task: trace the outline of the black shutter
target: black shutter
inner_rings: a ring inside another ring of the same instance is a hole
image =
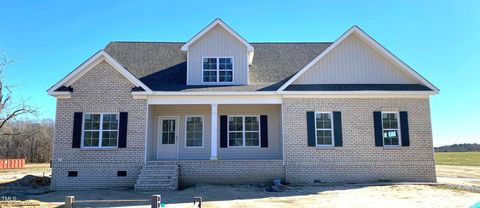
[[[335,111],[333,113],[333,123],[334,133],[334,137],[335,143],[334,141],[335,146],[343,146],[342,131],[342,125],[341,116],[341,112]]]
[[[408,116],[407,112],[403,111],[401,111],[400,114],[400,120],[401,144],[403,146],[410,146],[409,137],[408,117]]]
[[[228,117],[225,115],[221,115],[220,118],[220,148],[227,148],[228,132]]]
[[[81,112],[75,112],[74,115],[73,129],[72,144],[72,148],[80,148],[81,144],[82,127],[82,123],[83,113]]]
[[[316,146],[315,129],[315,113],[313,112],[307,112],[307,126],[308,142],[308,146]]]
[[[267,115],[261,115],[260,118],[260,123],[261,141],[261,147],[264,148],[268,147],[268,122]]]
[[[376,111],[378,112],[373,112],[374,122],[375,141],[375,146],[383,146],[383,140],[382,125],[381,112],[380,112]]]
[[[118,146],[120,148],[126,148],[127,144],[127,139],[128,113],[126,112],[120,112],[119,127],[119,134],[118,139],[119,137]]]

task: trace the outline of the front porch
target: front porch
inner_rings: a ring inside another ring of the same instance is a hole
[[[146,150],[145,154],[146,162],[153,161],[179,161],[186,160],[190,161],[199,160],[282,160],[282,133],[281,104],[270,103],[265,104],[174,104],[173,103],[149,103],[148,109]]]

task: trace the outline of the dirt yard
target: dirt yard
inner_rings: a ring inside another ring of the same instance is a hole
[[[149,197],[153,194],[160,194],[167,207],[192,207],[193,196],[202,196],[204,201],[203,207],[290,207],[397,207],[401,208],[414,207],[468,207],[480,201],[480,193],[448,188],[440,185],[418,185],[406,184],[386,185],[382,184],[368,185],[351,185],[323,186],[309,186],[293,187],[293,189],[282,192],[267,192],[264,186],[224,186],[200,185],[172,192],[142,193],[131,190],[104,190],[65,192],[49,191],[48,188],[26,186],[18,187],[0,186],[0,197],[16,197],[17,202],[10,202],[0,199],[0,207],[58,207],[62,205],[65,195],[75,195],[77,202],[76,207],[148,207]],[[34,173],[39,176],[50,175],[48,165],[37,165],[21,170],[0,171],[0,180],[16,180],[27,174]],[[464,169],[468,173],[455,172],[456,168],[446,167],[437,167],[439,176],[458,177],[462,176],[469,177],[476,177],[477,170],[470,170],[468,166]]]
[[[21,169],[0,169],[0,183],[4,183],[13,181],[22,178],[26,175],[45,176],[50,176],[51,174],[51,170],[49,166],[49,164],[26,164],[25,168]]]

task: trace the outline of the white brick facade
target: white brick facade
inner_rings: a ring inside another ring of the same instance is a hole
[[[385,180],[394,181],[435,181],[435,173],[430,115],[429,98],[338,98],[334,99],[316,98],[284,98],[281,111],[283,123],[283,160],[221,160],[217,161],[201,160],[181,160],[172,162],[179,165],[179,173],[180,185],[200,183],[212,183],[233,184],[265,182],[279,177],[291,183],[340,182],[361,182]],[[147,104],[145,99],[133,99],[131,94],[132,84],[106,62],[102,62],[71,85],[74,90],[70,99],[57,99],[57,110],[53,157],[52,189],[78,189],[124,187],[133,187],[145,160],[145,149]],[[109,150],[87,150],[72,147],[73,117],[75,112],[128,112],[127,147]],[[307,142],[306,111],[338,111],[342,112],[343,146],[327,148],[308,147]],[[373,111],[408,111],[410,146],[394,148],[375,147]],[[68,177],[68,171],[78,171],[78,177]],[[127,177],[117,177],[117,171],[127,171]]]
[[[348,98],[328,99],[314,98],[310,99],[292,98],[284,98],[283,108],[284,124],[284,135],[285,151],[284,156],[287,181],[294,183],[333,182],[360,182],[386,180],[397,181],[426,181],[431,182],[436,180],[435,173],[429,102],[429,98]],[[327,148],[309,147],[307,143],[307,126],[306,111],[342,111],[343,146]],[[410,146],[404,146],[395,148],[375,147],[373,111],[408,111]]]
[[[57,99],[57,105],[53,156],[52,183],[52,189],[67,189],[92,187],[133,186],[136,176],[144,161],[144,142],[146,127],[146,100],[133,99],[131,94],[132,84],[107,63],[103,61],[72,84],[73,91],[71,99]],[[128,112],[127,147],[108,150],[88,150],[77,148],[72,148],[73,122],[74,112]],[[116,171],[127,170],[127,177],[116,177]],[[68,171],[78,171],[78,177],[67,177]]]

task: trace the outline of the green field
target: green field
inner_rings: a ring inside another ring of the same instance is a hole
[[[468,166],[480,166],[480,152],[436,152],[435,155],[435,160],[437,165],[449,165]]]

